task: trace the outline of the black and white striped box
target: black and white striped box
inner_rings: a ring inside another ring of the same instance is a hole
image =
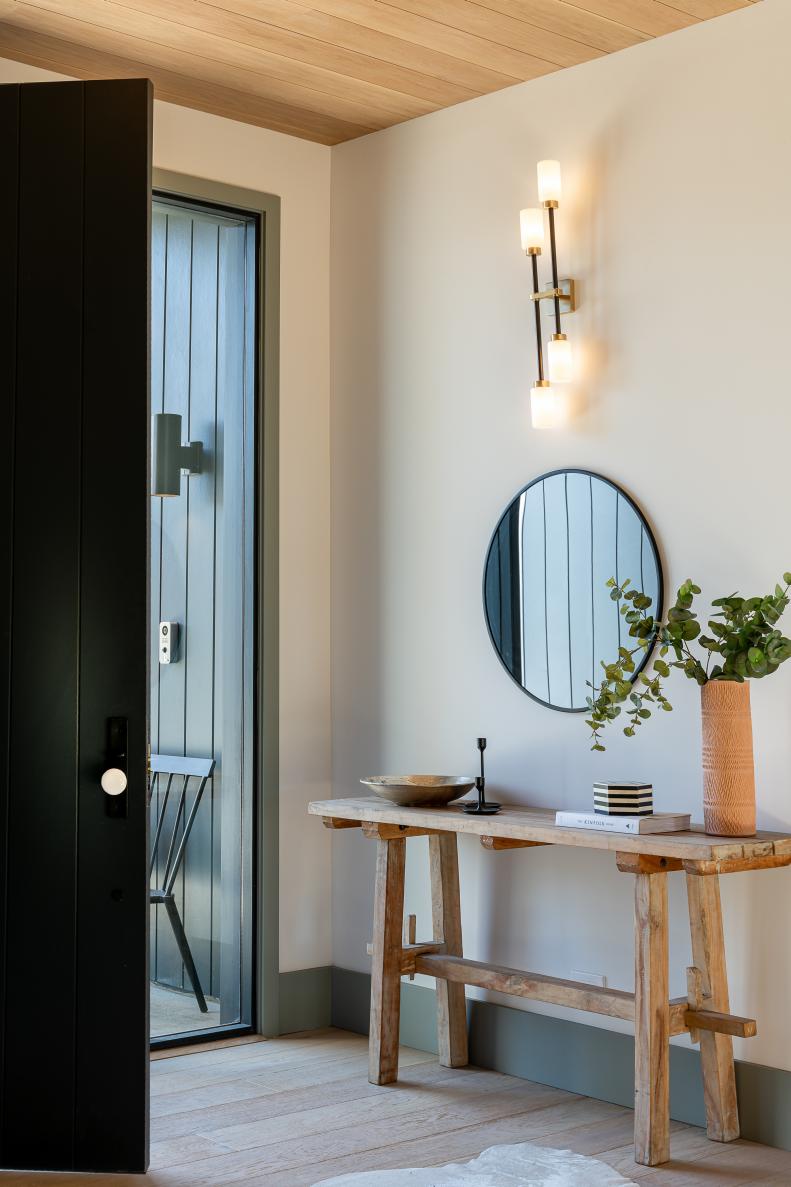
[[[594,809],[596,814],[614,816],[648,816],[653,814],[653,791],[652,784],[646,783],[622,781],[623,782],[594,782]]]

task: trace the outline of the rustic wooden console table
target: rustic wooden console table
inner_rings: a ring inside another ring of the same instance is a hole
[[[555,827],[553,811],[510,806],[496,816],[478,817],[464,814],[459,808],[401,808],[377,799],[358,798],[313,802],[308,809],[330,828],[361,827],[365,835],[377,841],[372,975],[369,1080],[382,1085],[397,1080],[401,976],[420,972],[437,978],[439,1059],[444,1066],[457,1067],[468,1063],[464,984],[632,1021],[635,1027],[635,1161],[654,1166],[669,1159],[669,1038],[684,1031],[700,1044],[708,1137],[725,1143],[740,1136],[731,1036],[750,1037],[756,1033],[755,1021],[730,1014],[718,875],[791,865],[791,834],[761,833],[749,838],[711,838],[700,830],[662,835],[617,835]],[[614,851],[618,870],[634,875],[635,991],[631,993],[470,960],[463,956],[460,912],[456,833],[476,835],[484,847],[492,851],[555,845]],[[694,967],[687,970],[688,997],[669,1001],[668,960],[667,875],[675,870],[686,874]],[[429,837],[433,932],[430,942],[417,943],[411,916],[407,941],[403,939],[405,841],[413,836]]]

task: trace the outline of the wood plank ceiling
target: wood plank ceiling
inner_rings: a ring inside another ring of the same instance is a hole
[[[462,101],[604,55],[758,2],[754,0],[0,0],[0,55],[80,78],[150,76],[160,99],[327,144],[335,144]]]

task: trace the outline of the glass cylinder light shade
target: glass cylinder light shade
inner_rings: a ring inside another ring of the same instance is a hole
[[[544,247],[544,211],[540,208],[528,208],[520,211],[520,225],[522,250],[528,252],[530,248],[540,250]]]
[[[570,383],[573,379],[573,362],[571,344],[565,335],[554,335],[547,344],[549,378],[551,383]]]
[[[531,390],[531,419],[533,428],[541,430],[558,428],[565,422],[565,403],[562,396],[552,389],[548,383],[539,381]]]
[[[538,162],[537,169],[539,199],[543,205],[549,202],[559,203],[561,195],[561,184],[560,163],[555,160],[543,160]]]

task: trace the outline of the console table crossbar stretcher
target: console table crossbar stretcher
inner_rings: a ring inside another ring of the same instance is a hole
[[[491,818],[466,815],[458,808],[404,808],[375,799],[357,798],[313,802],[308,809],[330,828],[361,828],[377,845],[372,972],[369,1080],[380,1085],[397,1080],[401,976],[421,973],[436,977],[439,1060],[444,1066],[455,1067],[467,1064],[465,984],[632,1021],[635,1028],[635,1161],[653,1166],[669,1160],[669,1038],[684,1032],[700,1045],[708,1137],[725,1143],[740,1136],[731,1037],[753,1037],[756,1021],[730,1014],[719,885],[720,874],[791,865],[791,835],[766,832],[743,838],[707,836],[699,827],[683,833],[642,835],[602,833],[591,830],[557,828],[552,810],[512,807]],[[635,992],[605,988],[467,959],[462,949],[457,842],[458,833],[474,835],[490,851],[556,845],[613,851],[618,869],[634,876]],[[416,836],[429,837],[433,935],[430,941],[416,944],[412,919],[407,943],[402,937],[406,839]],[[694,967],[687,970],[687,998],[669,1000],[667,874],[677,870],[686,874]]]

